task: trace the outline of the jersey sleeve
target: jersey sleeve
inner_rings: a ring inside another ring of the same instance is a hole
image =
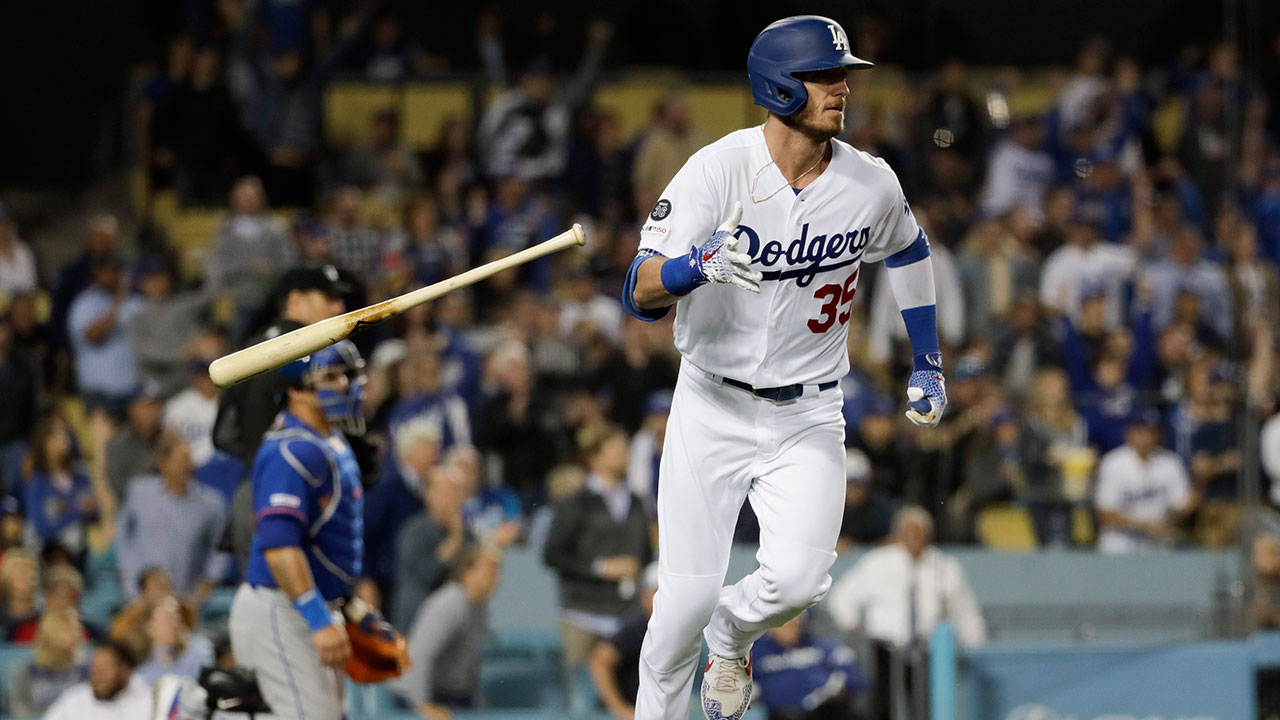
[[[864,261],[869,262],[879,262],[904,251],[908,251],[919,242],[927,256],[927,240],[914,215],[896,176],[887,163],[877,157],[870,159],[885,170],[888,175],[887,188],[882,197],[887,206],[880,222],[864,254]]]
[[[639,252],[674,257],[687,254],[691,247],[700,245],[710,238],[724,218],[718,217],[724,205],[719,198],[723,182],[700,152],[689,159],[668,185],[645,219],[640,234]]]
[[[275,516],[294,519],[306,527],[317,517],[320,492],[330,478],[332,470],[327,454],[315,442],[301,438],[287,438],[272,446],[263,449],[253,470],[254,516],[259,522],[266,518]]]

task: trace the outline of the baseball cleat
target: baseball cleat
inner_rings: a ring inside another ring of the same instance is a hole
[[[708,720],[740,720],[749,706],[752,696],[753,686],[750,654],[744,658],[726,658],[711,653],[705,672],[701,688],[701,698],[704,714]]]

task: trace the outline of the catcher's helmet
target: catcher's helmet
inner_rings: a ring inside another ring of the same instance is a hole
[[[787,116],[801,109],[807,101],[807,94],[802,81],[794,77],[794,73],[843,67],[870,68],[873,64],[850,54],[848,38],[840,25],[831,19],[814,15],[802,15],[782,19],[767,26],[755,39],[749,53],[748,72],[754,103],[782,116]]]
[[[289,386],[315,390],[327,418],[345,432],[358,435],[363,432],[363,419],[360,412],[366,379],[364,373],[365,363],[354,344],[347,340],[342,341],[287,364],[280,369],[281,376]],[[323,382],[321,377],[334,371],[346,377],[346,382],[337,384]]]

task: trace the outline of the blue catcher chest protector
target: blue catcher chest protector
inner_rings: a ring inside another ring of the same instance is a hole
[[[808,97],[802,80],[793,77],[796,73],[844,67],[869,68],[874,64],[851,55],[847,36],[839,24],[829,18],[813,15],[802,15],[782,19],[769,25],[755,39],[748,55],[748,73],[754,103],[782,116],[788,116],[804,107]]]

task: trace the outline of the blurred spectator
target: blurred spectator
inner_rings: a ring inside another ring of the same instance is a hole
[[[346,186],[339,189],[329,200],[326,221],[332,246],[333,261],[339,267],[354,274],[365,287],[377,287],[381,280],[384,239],[383,234],[361,217],[365,199],[360,189],[353,186]]]
[[[424,478],[423,499],[426,510],[405,521],[395,541],[396,552],[393,596],[388,617],[397,628],[408,628],[423,601],[446,581],[449,567],[457,558],[465,543],[472,539],[466,527],[462,511],[462,491],[457,470],[439,465]]]
[[[658,567],[656,562],[652,562],[645,568],[639,593],[639,612],[633,614],[614,635],[597,643],[591,653],[589,660],[589,670],[594,687],[602,705],[618,720],[633,720],[639,684],[639,668],[641,649],[653,609],[653,599],[656,593],[658,580]]]
[[[1027,210],[1018,208],[1001,217],[993,218],[974,225],[961,243],[957,264],[963,282],[966,313],[965,324],[971,329],[971,333],[994,334],[999,328],[1004,327],[1016,298],[1035,291],[1038,281],[1037,259],[1030,252],[1030,241],[1036,222]]]
[[[1255,631],[1280,629],[1280,541],[1272,533],[1259,533],[1253,539],[1251,560],[1253,573],[1252,601],[1248,609],[1248,623],[1251,630]]]
[[[1023,455],[1020,425],[1017,417],[1011,410],[991,404],[979,410],[983,415],[964,453],[963,483],[956,493],[947,509],[953,520],[963,531],[963,537],[972,538],[976,520],[983,509],[993,504],[1025,499],[1027,486],[1026,461]]]
[[[825,606],[839,628],[845,631],[859,630],[869,638],[875,651],[875,668],[888,668],[891,655],[901,652],[909,662],[925,654],[934,626],[945,620],[954,626],[957,640],[961,645],[971,647],[986,642],[986,625],[962,566],[951,556],[932,546],[933,524],[929,514],[918,506],[908,506],[899,510],[894,522],[894,542],[870,550],[842,577],[834,584]],[[889,672],[876,672],[873,717],[886,717],[890,694]],[[908,664],[908,687],[925,681],[912,672]]]
[[[1199,231],[1193,228],[1184,228],[1174,236],[1167,257],[1145,266],[1140,278],[1151,285],[1153,318],[1156,328],[1162,329],[1174,319],[1180,296],[1189,292],[1199,299],[1199,316],[1192,319],[1213,329],[1215,346],[1222,347],[1231,333],[1233,320],[1230,289],[1226,275],[1218,264],[1202,257]]]
[[[415,612],[407,636],[412,667],[403,675],[390,683],[393,690],[423,718],[430,720],[447,720],[452,717],[451,708],[467,708],[476,706],[482,656],[489,639],[488,601],[496,589],[500,578],[501,554],[495,547],[473,545],[464,549],[456,560],[452,580],[426,598]]]
[[[163,430],[163,406],[158,385],[148,382],[139,385],[129,399],[127,409],[127,423],[118,428],[111,437],[106,450],[106,480],[116,500],[124,499],[131,478],[156,472],[156,465],[154,452]]]
[[[399,430],[393,443],[391,461],[382,463],[382,478],[365,493],[364,512],[364,572],[378,587],[380,596],[390,597],[396,578],[396,550],[399,535],[407,520],[422,510],[424,493],[432,471],[440,462],[441,455],[439,427],[424,418],[405,423]]]
[[[252,330],[252,319],[269,298],[272,286],[289,264],[290,252],[284,229],[268,212],[267,198],[261,181],[253,175],[237,179],[230,193],[230,215],[218,229],[204,264],[207,290],[211,293],[229,295],[235,311],[233,338],[240,341]]]
[[[7,642],[14,642],[20,628],[28,628],[39,619],[40,610],[37,592],[41,586],[40,571],[36,556],[29,551],[21,548],[6,549],[0,564],[0,626],[1,638]]]
[[[189,75],[173,88],[156,108],[153,137],[153,152],[157,162],[172,162],[173,182],[183,201],[205,205],[217,204],[225,196],[235,172],[243,165],[241,158],[241,132],[236,109],[229,91],[222,81],[221,55],[217,47],[203,46],[195,52]]]
[[[532,375],[528,350],[523,344],[513,341],[500,345],[489,358],[496,391],[485,400],[480,410],[478,434],[482,439],[482,446],[499,459],[503,484],[517,492],[527,505],[544,494],[543,481],[556,459],[553,435],[547,426],[552,410],[552,399],[537,386]]]
[[[709,138],[690,122],[688,101],[684,92],[674,89],[667,92],[654,108],[650,125],[642,134],[636,145],[631,181],[634,193],[634,209],[639,213],[646,213],[659,200],[661,192],[694,152],[710,142]]]
[[[382,261],[389,275],[389,289],[396,291],[406,290],[416,285],[427,286],[458,274],[467,264],[467,252],[464,239],[456,229],[440,222],[438,203],[433,195],[425,194],[416,197],[404,205],[402,230],[391,237],[388,250]]]
[[[1182,463],[1174,453],[1159,447],[1159,422],[1152,412],[1136,416],[1126,429],[1125,444],[1103,455],[1099,463],[1095,500],[1101,531],[1097,548],[1104,553],[1123,553],[1158,550],[1174,541],[1176,523],[1194,510],[1201,500],[1201,490],[1190,483]]]
[[[534,59],[522,70],[516,87],[497,97],[488,107],[481,121],[478,133],[479,147],[486,149],[487,155],[483,158],[486,174],[492,178],[514,177],[533,182],[549,180],[559,175],[564,165],[571,109],[585,101],[598,72],[607,37],[593,36],[585,48],[581,66],[568,88],[561,93],[557,90],[549,62],[544,58]]]
[[[441,430],[441,447],[447,449],[457,445],[472,444],[472,434],[470,416],[465,403],[458,395],[444,388],[442,361],[439,355],[424,348],[421,352],[412,353],[402,361],[399,373],[402,397],[395,403],[390,412],[389,429],[393,439],[402,425],[415,420],[425,420],[433,423]]]
[[[863,452],[855,448],[847,448],[846,453],[846,494],[841,528],[837,544],[838,551],[844,552],[854,545],[879,543],[891,535],[895,510],[892,501],[879,489],[872,485],[871,463]]]
[[[85,635],[77,611],[71,608],[45,614],[40,620],[35,640],[31,662],[18,668],[11,679],[8,714],[19,717],[35,717],[44,714],[62,693],[85,679]]]
[[[548,197],[533,193],[529,182],[517,176],[505,176],[497,179],[492,201],[486,206],[480,225],[478,253],[482,261],[490,261],[522,250],[557,234],[557,220]],[[493,276],[482,286],[478,301],[481,318],[489,322],[496,321],[495,311],[525,288],[545,292],[551,289],[550,260],[543,258]]]
[[[66,561],[55,562],[50,559],[46,551],[45,560],[44,587],[45,609],[47,613],[67,608],[79,608],[84,592],[84,579],[80,572]],[[87,632],[91,635],[96,634],[94,628],[87,626]],[[25,641],[31,641],[29,636]]]
[[[377,15],[373,22],[369,46],[365,51],[361,63],[365,77],[374,82],[392,82],[405,80],[412,76],[421,74],[433,67],[440,67],[441,59],[430,58],[415,41],[405,35],[401,21],[395,12],[383,10]]]
[[[1037,372],[1029,395],[1021,429],[1022,455],[1026,460],[1027,486],[1024,497],[1031,514],[1039,543],[1044,547],[1070,542],[1071,501],[1083,500],[1097,454],[1087,446],[1086,425],[1071,404],[1065,372],[1055,368],[1046,368]]]
[[[547,473],[546,484],[546,502],[539,505],[530,513],[526,543],[527,547],[541,554],[546,544],[554,518],[556,509],[560,502],[574,495],[584,486],[587,474],[578,463],[563,463],[553,468]]]
[[[68,345],[69,339],[67,324],[69,311],[73,301],[94,281],[94,269],[104,260],[114,259],[119,251],[119,222],[113,215],[96,215],[91,219],[83,249],[80,254],[60,268],[52,293],[51,324],[55,334],[55,339],[59,346]]]
[[[424,180],[417,158],[409,147],[404,144],[401,138],[400,115],[394,109],[385,109],[375,113],[367,140],[349,150],[343,160],[343,179],[389,204],[398,204],[407,193],[422,187]]]
[[[612,346],[619,344],[624,315],[620,302],[611,294],[607,295],[600,292],[588,268],[584,266],[576,266],[566,273],[566,295],[561,302],[559,318],[561,335],[574,338],[587,338],[593,333],[602,334]]]
[[[629,157],[623,143],[619,120],[613,113],[592,108],[579,115],[578,129],[569,147],[567,163],[563,183],[573,200],[572,208],[591,217],[621,218],[632,219],[626,212],[632,201]]]
[[[652,559],[648,520],[639,497],[630,492],[624,477],[628,461],[628,435],[619,425],[607,425],[583,434],[582,451],[590,472],[584,488],[558,504],[543,554],[545,562],[557,573],[560,599],[563,659],[566,670],[584,666],[595,643],[617,633],[626,615],[634,606],[640,572]]]
[[[885,397],[873,402],[857,428],[857,434],[847,442],[851,448],[863,453],[870,464],[870,484],[872,489],[898,500],[915,497],[919,490],[911,480],[915,475],[912,448],[895,427],[896,405]]]
[[[149,653],[148,625],[152,609],[161,601],[172,596],[172,586],[169,572],[161,567],[144,568],[138,576],[136,594],[112,619],[108,632],[108,636],[127,645],[134,651],[136,657],[146,657]],[[196,608],[191,603],[178,600],[185,623],[189,626],[194,626],[197,618]]]
[[[970,162],[977,160],[983,147],[986,130],[984,114],[970,93],[969,86],[968,68],[963,61],[957,58],[950,58],[940,67],[924,104],[919,121],[919,127],[923,135],[922,142],[927,149],[938,148],[952,150]]]
[[[1074,74],[1059,94],[1057,108],[1063,128],[1076,128],[1090,123],[1097,103],[1108,90],[1109,84],[1106,76],[1111,57],[1111,47],[1108,41],[1100,37],[1094,37],[1087,40],[1078,52]]]
[[[28,358],[14,347],[12,325],[8,316],[0,312],[0,397],[5,398],[5,411],[0,417],[0,493],[11,494],[21,481],[23,456],[27,451],[30,432],[35,423],[39,409],[40,391],[38,369],[32,366]]]
[[[1099,242],[1098,228],[1093,222],[1077,222],[1069,226],[1063,245],[1046,256],[1041,270],[1040,299],[1043,308],[1053,315],[1063,315],[1077,321],[1086,291],[1100,292],[1106,299],[1106,320],[1109,328],[1121,322],[1122,316],[1124,286],[1134,269],[1136,259],[1133,251],[1128,247]]]
[[[325,84],[367,19],[361,9],[348,21],[342,22],[335,42],[312,64],[308,64],[306,48],[300,39],[283,39],[273,33],[273,46],[265,50],[252,41],[254,18],[242,2],[218,2],[218,8],[232,31],[230,57],[240,83],[237,88],[238,100],[252,136],[266,158],[265,184],[274,201],[285,207],[310,205],[314,198],[314,165],[322,141],[323,91]],[[307,10],[293,3],[271,3],[303,19],[285,23],[290,27],[308,27]]]
[[[483,474],[481,457],[474,447],[467,445],[458,445],[449,450],[445,458],[445,464],[456,470],[460,483],[460,490],[464,499],[462,507],[464,519],[471,534],[480,542],[494,545],[500,549],[510,546],[521,537],[523,526],[523,513],[518,496],[508,488],[485,481]]]
[[[856,662],[853,650],[844,644],[815,634],[808,627],[807,614],[801,613],[781,626],[771,629],[755,643],[752,649],[753,678],[769,720],[848,720],[858,717],[854,709],[855,699],[868,689],[866,680]]]
[[[1060,356],[1060,350],[1051,323],[1043,321],[1043,315],[1035,292],[1024,292],[1013,298],[1006,320],[993,329],[991,343],[993,353],[992,362],[992,372],[1000,377],[1011,401],[1024,400],[1033,390],[1036,372],[1043,367],[1056,364]]]
[[[87,547],[87,525],[98,519],[100,504],[88,476],[75,467],[73,460],[71,431],[59,417],[51,416],[43,420],[33,434],[32,474],[24,488],[22,503],[26,513],[32,546],[38,549],[55,542],[68,550],[74,557],[82,559]]]
[[[473,152],[472,125],[458,115],[449,115],[442,121],[437,139],[432,149],[423,154],[423,165],[429,177],[435,178],[441,183],[462,186],[469,186],[477,180],[477,172]],[[442,215],[448,219],[449,212]]]
[[[142,306],[128,324],[129,340],[137,356],[140,375],[159,383],[163,396],[169,397],[182,388],[190,371],[188,363],[192,343],[199,334],[202,324],[200,320],[212,297],[206,292],[174,292],[174,272],[168,261],[159,257],[151,257],[140,263],[137,273],[138,284],[142,292]]]
[[[639,429],[644,419],[646,402],[655,392],[674,389],[676,378],[676,364],[667,350],[671,336],[663,334],[661,325],[647,323],[628,316],[621,321],[621,342],[596,370],[591,385],[595,393],[603,398],[607,405],[609,418],[633,433]]]
[[[45,716],[45,720],[135,720],[149,716],[152,702],[151,690],[142,680],[133,675],[135,663],[132,653],[126,646],[111,640],[101,640],[96,643],[90,662],[87,682],[78,683],[61,694]]]
[[[132,477],[116,526],[116,547],[121,578],[127,595],[132,596],[138,587],[141,573],[145,568],[160,567],[168,571],[175,591],[183,597],[194,597],[196,606],[201,604],[221,571],[219,559],[214,552],[224,529],[227,511],[216,491],[194,482],[194,465],[188,444],[178,435],[166,432],[157,443],[156,460],[159,476],[144,475]]]
[[[201,668],[214,665],[214,648],[212,642],[203,636],[195,633],[187,623],[178,600],[172,597],[165,597],[153,606],[146,625],[146,632],[149,643],[149,653],[145,662],[134,672],[150,687],[163,675],[173,674],[192,680],[198,680]]]
[[[99,461],[112,428],[125,416],[127,399],[138,383],[137,357],[128,333],[130,321],[143,307],[143,301],[132,294],[122,276],[120,259],[113,256],[101,256],[95,259],[92,269],[92,283],[71,302],[67,323],[70,345],[74,354],[77,387],[90,417],[93,459]]]
[[[196,45],[191,36],[184,34],[171,39],[167,48],[163,67],[149,78],[141,89],[134,117],[134,132],[142,166],[147,170],[149,187],[154,190],[171,187],[173,183],[173,173],[174,157],[171,148],[159,147],[157,141],[156,114],[178,85],[186,81],[190,73]]]
[[[215,447],[239,458],[248,466],[252,463],[262,437],[278,413],[284,384],[277,373],[265,373],[230,388],[221,394],[213,441]],[[270,327],[246,341],[246,347],[343,312],[342,297],[350,287],[340,279],[338,271],[331,265],[309,265],[289,269],[279,278],[276,289],[279,317]]]
[[[1232,411],[1235,378],[1231,367],[1223,364],[1206,369],[1203,365],[1190,373],[1188,385],[1187,411],[1184,418],[1187,437],[1184,459],[1190,470],[1190,481],[1202,498],[1195,515],[1194,536],[1197,546],[1215,548],[1227,547],[1236,543],[1241,523],[1239,474],[1242,458],[1236,428],[1238,421]]]
[[[1229,253],[1230,263],[1227,270],[1233,313],[1231,336],[1234,340],[1230,351],[1235,358],[1249,355],[1256,328],[1267,328],[1274,334],[1280,327],[1280,316],[1271,310],[1280,306],[1280,279],[1274,265],[1259,257],[1256,231],[1239,216],[1233,214],[1228,223],[1225,236],[1219,235],[1219,241]]]
[[[1259,450],[1261,465],[1266,477],[1270,482],[1269,498],[1272,504],[1280,505],[1280,409],[1276,410],[1261,426],[1259,441]]]
[[[1043,204],[1046,192],[1053,178],[1052,158],[1042,149],[1043,129],[1040,118],[1022,117],[1014,121],[1009,133],[995,144],[988,159],[987,174],[981,202],[981,212],[988,217],[998,217],[1014,210],[1024,210],[1037,219],[1043,215]]]
[[[28,364],[36,373],[37,387],[47,392],[51,387],[53,378],[58,377],[57,368],[61,359],[54,350],[52,333],[45,311],[47,298],[34,292],[15,295],[10,301],[7,313],[0,313],[0,317],[6,317],[11,334],[12,347],[15,352],[25,358]]]
[[[185,388],[171,397],[165,404],[163,414],[163,424],[166,430],[177,434],[188,444],[195,467],[203,467],[214,455],[213,435],[218,409],[219,390],[208,374],[209,359],[193,359],[186,362],[188,382]]]
[[[656,508],[659,473],[658,469],[673,398],[673,390],[658,390],[650,395],[646,401],[643,425],[632,438],[626,478],[631,491],[643,501],[646,512],[651,518],[656,518]]]
[[[4,205],[0,203],[0,301],[6,301],[16,294],[33,291],[37,286],[37,281],[35,257],[29,246],[18,237],[15,223],[8,215]]]

